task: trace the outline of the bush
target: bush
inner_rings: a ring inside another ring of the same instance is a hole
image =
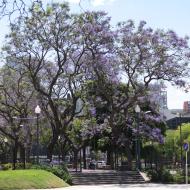
[[[166,183],[170,183],[174,182],[174,179],[172,175],[170,174],[169,170],[163,169],[155,170],[156,169],[152,170],[149,170],[148,172],[148,176],[150,177],[152,182],[159,182]]]
[[[12,169],[12,163],[8,163],[6,164],[1,164],[1,169],[4,170],[8,170]]]
[[[20,162],[18,163],[16,163],[16,169],[23,169],[24,168],[24,164]],[[31,168],[32,164],[33,163],[26,163],[25,165],[25,169],[27,169]]]
[[[184,183],[184,175],[179,173],[178,173],[174,175],[174,182],[179,184]]]
[[[12,163],[9,163],[5,164],[1,164],[1,169],[4,170],[8,170],[12,169],[13,164]],[[22,163],[17,163],[15,165],[17,170],[18,169],[23,169],[24,168],[24,164]],[[30,163],[26,163],[25,166],[26,170],[27,169],[31,168],[32,164]]]
[[[160,173],[161,177],[160,175],[161,179],[161,182],[165,183],[170,182],[168,183],[174,182],[174,178],[173,178],[172,174],[170,174],[169,170],[164,169],[162,170],[161,171],[161,175]]]
[[[72,184],[72,179],[68,171],[66,166],[64,164],[59,166],[42,165],[34,165],[30,168],[33,169],[40,169],[45,170],[52,173],[65,181],[66,183],[71,184]]]

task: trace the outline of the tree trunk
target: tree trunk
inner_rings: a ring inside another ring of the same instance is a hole
[[[51,163],[52,159],[53,151],[58,139],[58,135],[57,134],[53,134],[53,136],[50,143],[49,144],[47,148],[47,160],[48,158]]]
[[[27,147],[25,153],[26,151],[26,156],[25,154],[26,158],[26,162],[29,163],[30,162],[30,158],[31,148],[29,147]]]
[[[62,161],[66,161],[66,156],[69,150],[69,149],[68,145],[69,147],[67,140],[63,140],[65,141],[61,144],[61,151],[60,149],[61,153],[61,155],[62,159],[61,157]]]
[[[78,165],[78,150],[74,150],[74,168],[77,173]]]
[[[13,168],[11,169],[15,170],[16,168],[17,157],[18,147],[18,140],[16,139],[14,140],[13,153]]]
[[[86,169],[87,169],[86,158],[86,147],[83,147],[83,168]]]
[[[130,149],[129,146],[124,147],[126,148],[127,155],[128,161],[128,169],[131,170],[132,170],[132,163],[133,157]]]
[[[114,170],[114,163],[113,152],[110,148],[108,151],[107,149],[107,165],[110,165],[112,170],[113,168]]]
[[[26,153],[25,155],[26,150],[24,146],[20,146],[20,153],[21,161],[23,164],[23,169],[27,168],[26,167]]]

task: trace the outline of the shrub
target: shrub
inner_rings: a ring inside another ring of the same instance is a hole
[[[70,184],[72,184],[72,179],[68,171],[66,166],[64,165],[57,166],[43,165],[34,165],[30,168],[33,169],[42,169],[50,172],[62,179],[67,183]]]
[[[6,164],[1,164],[1,169],[4,170],[8,170],[12,169],[12,163],[8,163]]]
[[[1,169],[4,170],[8,170],[12,169],[13,165],[12,163],[9,163],[5,164],[1,164]],[[24,164],[22,163],[17,163],[15,165],[17,170],[18,169],[23,169],[24,168]],[[25,166],[26,170],[27,169],[31,168],[32,164],[30,163],[26,163]]]
[[[152,182],[159,182],[166,183],[170,183],[174,182],[174,178],[173,177],[170,173],[169,170],[167,170],[163,168],[163,169],[156,170],[154,169],[155,170],[150,170],[148,171],[148,175],[151,179]]]

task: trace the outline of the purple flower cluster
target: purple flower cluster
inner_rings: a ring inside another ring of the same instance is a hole
[[[160,129],[158,128],[152,128],[149,126],[142,123],[141,125],[140,123],[139,129],[137,128],[132,128],[134,134],[138,134],[142,137],[156,141],[157,141],[162,144],[164,143],[164,138],[162,134]]]
[[[149,114],[145,114],[144,117],[147,122],[154,122],[159,123],[163,122],[162,118],[159,116],[157,116]]]
[[[96,115],[96,108],[95,107],[91,107],[89,110],[92,116],[95,117]]]

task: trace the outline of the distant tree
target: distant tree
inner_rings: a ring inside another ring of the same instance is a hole
[[[177,130],[167,130],[166,135],[164,147],[165,154],[166,158],[170,158],[174,162],[178,162],[180,161],[181,149],[180,132],[180,127],[178,126]],[[186,124],[182,124],[181,128],[182,130],[182,135],[181,137],[182,141],[182,145],[186,142],[190,142],[190,124],[188,123]],[[183,151],[182,153],[184,158],[185,154],[184,150],[183,149]]]
[[[17,152],[19,147],[24,158],[25,161],[25,148],[28,156],[30,156],[29,151],[30,153],[32,142],[32,137],[34,133],[32,126],[28,124],[29,119],[33,116],[32,114],[34,107],[33,103],[35,102],[35,92],[26,74],[27,73],[20,73],[6,66],[3,66],[0,71],[1,78],[0,81],[1,86],[0,93],[1,91],[0,102],[0,133],[6,137],[13,142],[13,158],[14,168],[15,170],[15,165],[17,158]]]

